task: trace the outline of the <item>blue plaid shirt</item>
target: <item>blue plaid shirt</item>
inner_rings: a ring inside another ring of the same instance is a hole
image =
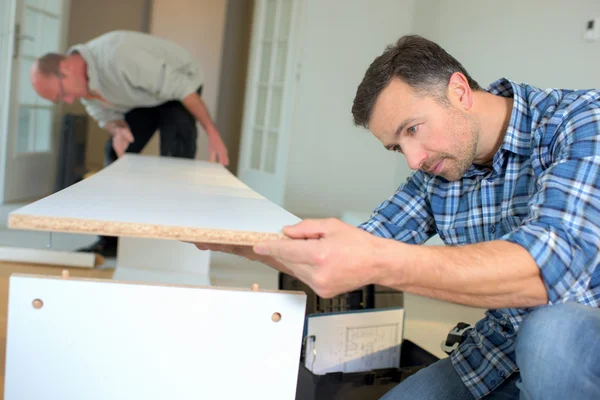
[[[494,157],[490,168],[472,166],[461,180],[453,182],[418,171],[414,172],[392,197],[381,204],[360,228],[378,236],[420,245],[437,232],[446,245],[461,245],[494,240],[504,240],[518,244],[528,250],[538,265],[549,296],[549,305],[571,302],[600,307],[600,186],[600,91],[543,90],[527,85],[520,85],[506,79],[499,79],[487,89],[490,93],[514,98],[511,118],[502,145]],[[491,392],[518,368],[515,361],[515,341],[520,322],[535,308],[488,309],[485,318],[478,322],[467,338],[451,355],[451,360],[462,381],[477,399]]]

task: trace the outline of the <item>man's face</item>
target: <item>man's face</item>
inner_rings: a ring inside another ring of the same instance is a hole
[[[479,129],[473,121],[450,100],[445,105],[433,97],[415,93],[410,86],[398,79],[393,79],[390,83],[380,94],[375,104],[369,124],[369,128],[388,150],[401,152],[406,157],[409,167],[414,170],[421,170],[427,173],[441,176],[450,181],[460,180],[474,161],[476,154],[479,137]]]
[[[61,72],[59,76],[43,76],[34,68],[31,73],[31,82],[34,89],[40,96],[54,103],[63,103],[71,104],[75,101],[87,95],[87,81],[68,68],[61,68]]]

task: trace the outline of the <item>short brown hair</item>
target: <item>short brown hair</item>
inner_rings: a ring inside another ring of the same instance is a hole
[[[374,60],[367,70],[364,77],[357,90],[352,109],[355,124],[367,128],[369,123],[374,105],[379,95],[393,78],[399,78],[417,92],[435,96],[445,101],[445,89],[453,73],[460,72],[465,75],[472,90],[481,90],[479,84],[474,80],[470,76],[460,63],[437,44],[417,35],[408,35],[402,37],[393,45],[388,46],[384,52]]]
[[[37,68],[41,75],[45,77],[54,76],[60,76],[60,63],[65,59],[67,55],[55,53],[47,53],[38,59],[37,62],[38,63]]]

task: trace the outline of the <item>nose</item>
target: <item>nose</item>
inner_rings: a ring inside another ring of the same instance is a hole
[[[404,153],[407,160],[408,165],[410,169],[415,170],[420,169],[425,162],[427,158],[426,152],[420,149],[410,149],[406,148],[408,149],[404,149]]]

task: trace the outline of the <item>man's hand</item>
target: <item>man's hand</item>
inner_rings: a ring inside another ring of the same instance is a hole
[[[329,298],[376,282],[378,271],[376,267],[378,242],[383,240],[352,226],[335,219],[307,220],[290,227],[284,227],[283,232],[288,238],[260,243],[253,247],[243,246],[196,243],[197,249],[223,252],[244,257],[251,260],[258,261],[297,278],[309,285],[314,292],[321,297]]]
[[[209,142],[209,153],[211,162],[218,162],[225,166],[229,165],[229,161],[226,147],[221,138],[208,112],[208,110],[203,100],[198,94],[194,92],[189,95],[182,100],[182,103],[201,124],[205,130],[207,134]]]
[[[210,245],[214,251],[223,251],[259,261],[295,277],[307,284],[319,297],[328,298],[357,289],[370,284],[377,284],[398,290],[474,307],[491,308],[525,308],[548,304],[548,294],[539,268],[528,251],[519,245],[500,240],[461,246],[427,246],[406,244],[390,239],[383,239],[334,219],[321,220],[306,220],[296,225],[284,228],[285,239],[257,243],[251,252],[250,247]]]
[[[267,256],[263,256],[256,254],[251,246],[232,245],[228,245],[208,243],[194,243],[199,250],[207,251],[206,250],[231,254],[246,258],[252,261],[256,261],[261,262],[275,269],[290,275],[294,276],[293,272],[288,269],[282,264],[271,257]]]
[[[378,238],[353,226],[347,224],[335,219],[307,220],[293,226],[284,228],[283,233],[293,240],[285,239],[260,243],[254,246],[254,252],[264,257],[270,257],[290,271],[293,275],[311,287],[314,292],[321,297],[328,298],[351,291],[366,285],[376,283],[379,272],[377,267],[378,247],[384,239]]]
[[[119,121],[111,121],[107,123],[106,128],[111,134],[113,136],[112,141],[112,145],[115,152],[119,158],[123,156],[127,149],[130,144],[134,142],[134,138],[127,123],[121,120]]]
[[[214,130],[207,132],[209,143],[209,162],[218,162],[225,166],[229,165],[228,151],[220,136],[219,131]]]

